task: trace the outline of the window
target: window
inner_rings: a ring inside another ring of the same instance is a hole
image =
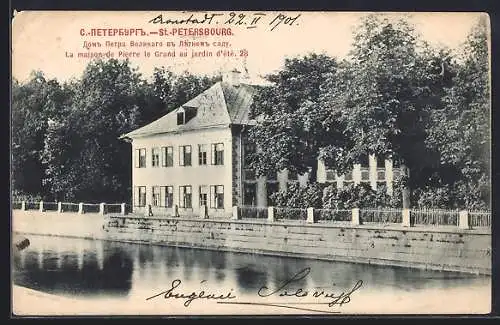
[[[192,208],[192,193],[191,186],[180,186],[179,189],[179,204],[180,208]]]
[[[160,163],[160,152],[159,148],[153,148],[152,151],[152,167],[159,167]]]
[[[198,146],[199,152],[198,150],[199,165],[207,165],[207,146],[208,145],[202,144]]]
[[[276,181],[277,179],[277,172],[275,171],[268,171],[267,175],[265,176],[267,176],[267,180],[270,181]]]
[[[191,146],[189,145],[185,146],[180,146],[179,149],[179,165],[182,166],[191,166]]]
[[[350,182],[353,181],[353,174],[352,170],[350,171],[345,173],[344,177],[344,181],[346,182]]]
[[[170,147],[162,147],[162,166],[165,167],[172,167],[173,165],[173,147],[169,146]]]
[[[275,206],[275,202],[272,197],[275,192],[276,194],[279,190],[279,186],[278,183],[267,183],[267,193],[268,205],[271,206]]]
[[[326,180],[329,181],[335,181],[336,179],[336,174],[334,170],[327,170],[326,173]]]
[[[244,185],[244,195],[243,204],[246,205],[252,206],[256,205],[256,184],[254,183],[247,183],[245,184]]]
[[[160,188],[160,192],[161,206],[163,206],[167,208],[172,208],[173,204],[173,187],[171,186],[163,186]]]
[[[244,146],[244,163],[245,165],[249,165],[252,159],[252,157],[255,153],[256,152],[256,148],[255,144],[251,143],[246,143]]]
[[[185,124],[185,113],[183,108],[181,108],[177,113],[177,125],[181,125]]]
[[[207,206],[208,202],[208,186],[205,186],[203,185],[199,187],[199,203],[200,207],[203,206]]]
[[[245,169],[243,172],[244,181],[245,180],[255,180],[256,174],[255,176],[255,171],[251,169]]]
[[[363,154],[359,157],[358,161],[361,166],[368,166],[369,162],[369,156],[367,154]]]
[[[380,181],[385,181],[385,168],[378,168],[377,171],[377,180]]]
[[[144,186],[135,186],[134,189],[134,206],[140,207],[144,207],[146,204],[146,187]]]
[[[370,180],[369,169],[367,168],[361,168],[361,181],[368,181]]]
[[[153,186],[152,189],[152,205],[155,206],[161,206],[161,198],[160,187],[158,186]]]
[[[219,143],[215,144],[212,144],[212,164],[215,165],[223,165],[224,163],[224,147],[223,143]]]
[[[146,167],[146,149],[144,148],[140,148],[142,149],[136,149],[135,152],[135,167],[138,168],[142,168]]]
[[[211,208],[219,209],[223,209],[224,207],[224,189],[223,185],[212,185],[211,187],[210,185],[211,203]]]
[[[377,167],[380,168],[384,168],[385,166],[385,157],[383,156],[377,156]]]

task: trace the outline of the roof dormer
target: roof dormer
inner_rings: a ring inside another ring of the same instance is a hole
[[[188,123],[191,119],[195,117],[197,113],[197,107],[185,106],[181,106],[177,111],[177,125],[182,125]]]

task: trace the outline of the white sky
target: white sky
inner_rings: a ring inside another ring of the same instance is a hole
[[[82,45],[84,41],[125,41],[128,45],[129,40],[148,41],[166,41],[165,37],[156,36],[142,37],[82,37],[79,32],[81,28],[141,28],[152,30],[162,27],[176,27],[172,25],[155,26],[146,22],[161,13],[166,17],[173,19],[187,18],[189,14],[181,12],[22,12],[15,16],[12,27],[12,72],[14,77],[21,81],[26,80],[32,70],[42,70],[47,77],[62,80],[80,76],[89,59],[65,58],[65,52],[86,52]],[[309,52],[324,53],[341,58],[346,56],[352,43],[352,32],[359,19],[367,13],[331,12],[303,12],[297,20],[298,26],[280,26],[270,32],[267,24],[279,12],[265,12],[266,14],[257,28],[251,29],[232,27],[234,37],[210,37],[205,40],[214,41],[221,40],[230,42],[233,50],[248,49],[247,67],[252,75],[265,74],[277,69],[282,65],[284,58],[305,54]],[[423,38],[432,44],[456,48],[464,41],[472,26],[479,17],[480,13],[412,13],[410,18]],[[169,67],[178,72],[185,70],[195,73],[212,74],[229,66],[241,65],[240,59],[198,58],[155,58],[153,53],[151,58],[131,59],[132,65],[137,67],[146,76],[150,76],[155,66]],[[299,12],[287,12],[288,16],[296,16]],[[104,47],[96,50],[101,51],[110,50]],[[181,38],[171,39],[178,42]],[[149,48],[152,53],[157,49]],[[200,27],[191,25],[182,27]],[[247,12],[249,17],[254,12]],[[200,17],[204,14],[198,13]],[[216,27],[212,25],[205,27]]]

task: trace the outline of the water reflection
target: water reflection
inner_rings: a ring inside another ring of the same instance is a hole
[[[183,285],[190,286],[198,286],[203,281],[220,288],[233,288],[240,294],[256,293],[260,287],[276,288],[299,271],[310,267],[309,275],[293,284],[289,288],[330,288],[349,289],[359,280],[363,280],[363,286],[376,290],[387,290],[406,291],[433,288],[442,288],[489,284],[490,278],[446,272],[436,272],[398,268],[323,261],[210,251],[191,249],[76,239],[38,236],[30,236],[30,247],[14,255],[13,264],[14,283],[30,288],[46,292],[68,295],[128,297],[136,289],[155,292],[160,288],[167,288],[175,278],[182,279]]]

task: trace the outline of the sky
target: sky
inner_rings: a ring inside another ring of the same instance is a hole
[[[191,58],[191,48],[187,58],[155,57],[154,52],[159,48],[148,48],[152,54],[149,58],[142,57],[130,59],[132,66],[136,66],[144,76],[150,77],[154,67],[165,66],[176,72],[188,71],[197,74],[212,74],[232,68],[245,65],[251,75],[265,75],[280,68],[286,57],[294,57],[312,52],[323,53],[339,58],[346,57],[351,47],[353,31],[361,18],[368,13],[358,12],[265,12],[255,28],[250,29],[245,27],[223,24],[230,16],[230,12],[224,12],[220,19],[222,23],[203,27],[230,27],[234,35],[230,37],[199,37],[191,38],[151,36],[145,37],[128,36],[102,37],[80,36],[80,30],[90,31],[91,28],[142,28],[146,30],[153,30],[164,27],[176,27],[180,25],[155,25],[147,22],[160,14],[172,20],[186,18],[193,13],[179,12],[22,12],[15,15],[12,25],[12,76],[20,81],[26,81],[32,70],[41,70],[49,78],[56,78],[61,81],[80,77],[90,59],[76,57],[77,52],[113,50],[117,55],[118,49],[101,47],[89,50],[82,48],[85,41],[125,41],[128,47],[129,41],[172,41],[176,43],[180,40],[203,41],[215,42],[226,41],[230,43],[230,48],[215,47],[211,46],[213,57],[201,57]],[[405,15],[415,26],[418,33],[430,44],[455,48],[464,42],[470,29],[479,17],[480,13],[412,13]],[[240,50],[246,50],[248,54],[245,64],[240,56],[231,59],[215,57],[216,51],[228,49],[240,54]],[[269,24],[276,16],[285,17],[280,25],[271,31],[274,24]],[[255,12],[243,12],[247,23],[251,22]],[[397,18],[403,15],[394,13],[384,13],[390,17]],[[203,17],[204,13],[197,12],[195,17]],[[166,52],[171,48],[163,47],[161,51]],[[73,53],[74,57],[68,57],[67,51]],[[133,51],[138,48],[129,48],[124,51]],[[184,27],[198,27],[202,25],[193,25]],[[284,24],[287,17],[290,25]],[[296,20],[290,19],[300,15]]]

